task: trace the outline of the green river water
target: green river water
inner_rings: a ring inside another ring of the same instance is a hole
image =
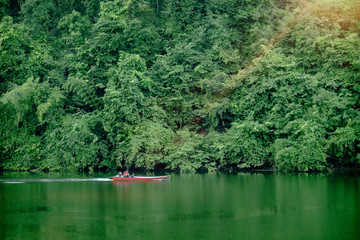
[[[264,240],[274,239],[303,240],[360,239],[360,174],[295,174],[273,173],[250,173],[206,175],[172,175],[171,180],[164,182],[114,182],[106,180],[104,175],[79,175],[75,176],[47,174],[25,174],[3,173],[0,177],[0,239],[133,239],[249,239]]]

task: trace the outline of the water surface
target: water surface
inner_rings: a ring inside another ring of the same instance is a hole
[[[17,174],[4,173],[0,178],[0,239],[181,239],[318,239],[349,239],[354,240],[360,238],[360,176],[348,174],[318,174],[244,173],[229,175],[224,174],[214,175],[173,175],[170,182],[113,182],[103,176],[76,176]]]

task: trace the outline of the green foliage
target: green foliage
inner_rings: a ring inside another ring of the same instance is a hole
[[[18,24],[14,23],[11,17],[4,17],[3,21],[0,24],[0,30],[1,40],[0,45],[1,49],[0,54],[0,81],[1,93],[8,91],[11,84],[21,84],[25,82],[25,80],[32,76],[39,77],[41,81],[45,80],[45,76],[58,66],[52,55],[50,47],[42,42],[43,41],[34,40],[28,32],[28,28],[22,23]]]
[[[163,110],[157,106],[155,100],[150,96],[153,92],[154,84],[152,80],[144,74],[146,67],[145,61],[138,55],[130,54],[123,52],[120,56],[117,66],[109,70],[109,79],[104,97],[104,111],[103,122],[105,130],[108,132],[108,137],[111,141],[114,149],[112,153],[113,161],[120,165],[125,164],[130,167],[133,164],[138,167],[153,169],[156,164],[160,161],[161,155],[160,153],[157,158],[155,152],[161,151],[165,144],[165,139],[169,140],[169,130],[162,123],[164,116]],[[145,144],[144,139],[151,140],[157,143],[161,146],[156,146],[150,143]],[[154,154],[154,159],[149,157]],[[154,135],[158,131],[159,136]]]
[[[40,167],[41,169],[60,170],[82,171],[86,170],[90,167],[101,167],[100,162],[107,157],[108,152],[104,141],[95,134],[93,130],[96,125],[98,116],[94,114],[87,114],[83,115],[79,115],[75,116],[67,115],[62,118],[60,124],[53,125],[46,131],[44,140],[45,142],[41,155],[42,153],[43,160]]]
[[[5,12],[7,5],[8,7],[8,3],[9,1],[7,0],[0,0],[0,21],[3,17],[4,15],[5,17]]]
[[[6,100],[2,98],[0,102],[0,123],[1,121],[0,130],[0,168],[12,170],[27,170],[38,167],[38,162],[40,158],[39,152],[41,149],[41,143],[39,138],[33,134],[34,128],[34,123],[23,121],[20,126],[18,125],[19,121],[19,117],[25,118],[21,113],[14,114],[14,105],[6,101],[11,101],[10,98]],[[22,107],[21,110],[25,110]]]
[[[173,138],[173,144],[168,146],[166,155],[163,163],[166,164],[168,169],[180,171],[182,173],[192,173],[199,171],[212,173],[216,172],[220,169],[229,166],[226,157],[227,147],[223,137],[220,133],[213,131],[208,134],[198,134],[185,128],[176,132],[175,138]]]
[[[26,121],[26,117],[32,112],[36,101],[40,94],[38,87],[39,87],[38,79],[34,80],[34,78],[30,78],[22,85],[16,87],[2,96],[1,100],[3,104],[10,104],[13,109],[13,113],[15,113],[15,120],[13,124],[18,125],[22,122]]]
[[[327,165],[327,160],[329,153],[327,147],[329,137],[338,127],[346,124],[349,116],[354,116],[353,106],[354,102],[350,91],[339,83],[334,80],[337,76],[330,76],[325,73],[320,72],[315,75],[309,74],[304,74],[302,69],[297,66],[299,59],[288,57],[280,52],[275,51],[268,55],[254,75],[250,77],[246,88],[238,89],[234,96],[231,107],[232,113],[245,121],[261,121],[269,130],[266,139],[261,140],[267,144],[258,148],[272,152],[272,157],[256,154],[260,158],[271,162],[278,169],[294,171],[306,171],[323,170]],[[260,75],[263,81],[256,82]],[[266,145],[273,142],[273,146]],[[249,136],[244,139],[251,139]],[[253,142],[252,146],[257,146]]]
[[[71,96],[71,104],[72,104],[74,108],[83,109],[89,111],[97,106],[97,103],[96,92],[94,88],[93,83],[86,79],[85,77],[83,78],[80,76],[69,76],[67,80],[63,86],[62,87],[66,90],[69,95],[69,99]]]
[[[269,158],[269,144],[270,140],[269,136],[269,130],[266,125],[257,123],[257,122],[244,121],[240,123],[235,122],[225,136],[226,156],[228,163],[233,164],[237,164],[237,168],[246,168],[259,167],[264,166],[265,160]]]
[[[14,117],[14,123],[17,127],[25,122],[34,122],[33,118],[35,114],[35,109],[39,121],[43,123],[45,114],[46,114],[61,106],[62,101],[64,97],[61,91],[57,86],[51,89],[47,83],[39,83],[39,79],[35,79],[31,76],[25,83],[20,86],[17,86],[12,90],[3,95],[0,99],[3,103],[11,106]]]
[[[59,23],[62,25],[64,20],[64,17],[68,19],[74,17],[74,12],[77,12],[86,17],[87,19],[92,20],[96,19],[98,14],[100,5],[99,0],[69,0],[65,1],[49,0],[28,0],[21,3],[21,10],[22,20],[31,30],[34,35],[39,36],[47,37],[51,36],[58,35],[58,31],[57,27]],[[81,19],[77,25],[81,25],[83,23]],[[69,15],[69,17],[65,16]]]
[[[51,91],[48,97],[45,101],[37,106],[37,111],[36,113],[38,117],[40,123],[44,122],[45,118],[45,116],[50,114],[55,115],[54,111],[56,111],[58,107],[60,107],[61,106],[64,99],[64,97],[61,91],[58,87],[54,87]]]
[[[31,0],[25,1],[22,5],[22,12],[24,20],[24,24],[25,22],[33,32],[44,34],[49,34],[51,30],[53,30],[56,26],[56,22],[57,18],[53,16],[57,16],[57,11],[55,3],[53,0]]]
[[[10,83],[22,83],[22,81],[25,76],[23,68],[24,68],[23,64],[25,63],[26,59],[26,55],[30,48],[29,43],[30,40],[25,28],[22,24],[14,24],[11,17],[5,16],[0,23],[0,33],[1,37],[0,46],[0,88],[1,94],[7,91]]]
[[[129,136],[129,139],[125,149],[123,149],[126,155],[125,166],[134,166],[138,168],[143,168],[147,169],[152,170],[158,165],[164,163],[164,156],[168,154],[168,149],[172,142],[174,138],[174,133],[168,128],[166,128],[160,121],[159,123],[151,121],[145,120],[145,121],[136,126],[136,127]]]
[[[274,141],[274,166],[281,170],[294,171],[310,171],[323,170],[326,165],[326,159],[327,155],[325,149],[324,128],[313,121],[305,121],[301,119],[290,122],[284,129],[290,133],[288,138],[286,139],[279,138]]]
[[[270,0],[179,1],[119,0],[110,1],[90,0],[29,0],[18,3],[2,0],[0,7],[0,168],[8,170],[70,170],[81,171],[91,169],[130,167],[149,170],[168,169],[184,173],[200,171],[215,172],[228,168],[241,169],[269,167],[289,171],[320,171],[333,166],[357,166],[360,162],[359,120],[360,92],[359,76],[360,56],[360,3],[355,0],[341,1],[333,0],[286,1]]]
[[[14,171],[23,170],[27,170],[38,169],[40,166],[40,160],[41,162],[40,154],[42,146],[40,139],[36,136],[26,131],[26,129],[20,129],[18,130],[14,129],[11,133],[1,138],[2,142],[0,149],[1,151],[1,155],[0,168],[8,170],[16,170]]]
[[[335,132],[331,135],[327,145],[329,154],[337,163],[360,163],[359,147],[360,149],[360,127],[359,116],[357,116],[353,119],[350,119],[346,126],[338,128]]]
[[[120,56],[119,61],[117,66],[109,70],[109,81],[106,88],[106,92],[104,96],[104,109],[106,122],[105,126],[110,129],[117,129],[113,126],[121,126],[125,123],[135,125],[140,122],[142,118],[147,118],[151,116],[152,112],[153,101],[149,94],[152,90],[153,84],[152,80],[144,75],[146,67],[144,59],[137,55],[122,53]]]
[[[53,115],[58,114],[59,110],[62,106],[63,95],[58,87],[51,88],[47,82],[39,83],[39,79],[35,79],[31,77],[23,84],[19,86],[14,86],[12,90],[2,95],[0,99],[2,112],[1,117],[2,127],[1,125],[0,130],[2,137],[1,146],[5,161],[2,167],[6,169],[17,170],[27,170],[40,167],[40,152],[42,147],[41,140],[38,134],[43,124],[49,122]]]
[[[206,161],[206,157],[201,150],[201,145],[203,141],[203,137],[192,132],[187,129],[183,129],[183,130],[176,132],[176,137],[174,140],[174,144],[169,150],[169,155],[165,157],[165,162],[169,167],[171,169],[178,170],[182,173],[192,173],[196,171],[201,169],[203,162]]]
[[[67,49],[74,50],[78,48],[83,44],[84,44],[86,38],[89,34],[89,31],[91,26],[90,22],[87,17],[83,16],[78,12],[74,10],[71,14],[66,15],[60,19],[60,20],[57,27],[62,33],[61,43],[65,45]]]
[[[159,57],[151,69],[151,78],[157,79],[161,87],[158,91],[158,96],[168,114],[169,118],[168,122],[171,124],[173,129],[178,129],[190,124],[194,124],[194,119],[201,117],[209,113],[201,110],[204,104],[203,96],[207,95],[209,96],[221,90],[222,84],[227,78],[227,71],[226,66],[232,67],[233,62],[238,60],[239,56],[232,50],[228,32],[223,28],[227,29],[225,23],[221,18],[213,17],[207,17],[202,25],[189,26],[186,31],[192,32],[196,31],[197,35],[191,34],[180,36],[175,46],[169,49],[165,55]],[[227,55],[228,52],[233,54]]]
[[[325,8],[322,4],[321,15],[314,14],[320,7],[309,4],[288,39],[282,43],[281,47],[265,53],[265,57],[255,70],[254,74],[250,75],[242,88],[238,88],[231,102],[231,111],[234,115],[245,121],[257,121],[265,124],[271,131],[267,142],[274,142],[269,149],[272,153],[272,157],[266,158],[278,169],[294,171],[306,171],[323,170],[330,162],[335,164],[339,161],[346,163],[356,161],[357,137],[353,128],[349,128],[349,119],[356,118],[357,110],[358,95],[354,86],[358,75],[356,62],[358,50],[357,44],[352,39],[356,36],[348,29],[344,30],[341,24],[335,21],[328,21],[328,17],[333,14],[327,9],[332,9],[334,2]]]

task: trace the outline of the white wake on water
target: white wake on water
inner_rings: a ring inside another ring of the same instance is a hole
[[[49,178],[45,178],[43,179],[18,179],[14,180],[6,179],[0,179],[0,183],[1,182],[9,184],[17,184],[29,182],[49,182],[47,183],[54,182],[107,182],[114,181],[110,178],[61,178],[55,179]]]

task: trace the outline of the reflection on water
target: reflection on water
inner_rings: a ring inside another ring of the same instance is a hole
[[[360,221],[360,179],[359,175],[303,174],[281,174],[277,173],[257,174],[243,174],[234,175],[173,175],[171,181],[151,182],[113,182],[105,176],[94,177],[90,176],[32,176],[16,175],[0,177],[0,212],[2,219],[0,226],[0,239],[159,239],[360,239],[358,228]],[[12,182],[22,182],[22,184],[8,184]]]

